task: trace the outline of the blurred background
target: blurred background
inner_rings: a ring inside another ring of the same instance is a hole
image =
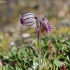
[[[25,26],[21,26],[20,24],[19,17],[20,19],[20,14],[22,15],[28,12],[32,12],[33,13],[39,17],[45,16],[44,17],[48,18],[48,20],[49,20],[51,24],[53,24],[55,28],[54,29],[52,33],[52,35],[56,35],[55,36],[62,34],[70,33],[70,0],[0,0],[0,49],[3,49],[4,50],[13,46],[17,46],[22,45],[20,46],[25,45],[21,43],[23,43],[27,44],[29,40],[30,41],[31,41],[33,40],[31,39],[36,37],[36,32],[35,25],[34,25],[30,27]],[[45,35],[46,35],[44,29],[42,29],[42,34]]]

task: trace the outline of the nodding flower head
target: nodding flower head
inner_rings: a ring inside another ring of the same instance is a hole
[[[34,25],[32,24],[36,23],[36,18],[34,14],[32,13],[28,13],[24,14],[24,15],[20,17],[20,23],[24,25]]]
[[[50,25],[49,21],[47,20],[49,19],[43,18],[42,19],[40,22],[42,26],[47,32],[51,32],[54,27],[52,26],[54,25]]]

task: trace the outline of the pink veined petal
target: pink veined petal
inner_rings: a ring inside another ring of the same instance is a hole
[[[35,18],[31,18],[24,20],[25,23],[29,23],[33,21],[36,21]]]
[[[28,13],[26,14],[25,14],[22,16],[24,20],[25,19],[29,18],[34,17],[34,14],[32,13]]]
[[[49,31],[48,28],[49,30],[48,23],[44,20],[43,20],[43,24],[42,24],[46,31],[48,32]]]
[[[23,15],[23,17],[26,16],[31,15],[35,16],[34,15],[33,13],[27,13]]]
[[[44,20],[45,20],[49,30],[50,27],[50,24],[48,20],[49,19],[44,18]]]
[[[34,18],[34,20],[25,24],[25,25],[30,25],[30,26],[34,24],[35,22],[36,24],[36,20]],[[28,24],[28,23],[29,23],[30,24]]]
[[[32,24],[36,23],[36,19],[33,13],[27,13],[23,15],[20,19],[21,24],[26,25],[34,25]]]
[[[44,24],[45,28],[47,28],[48,30],[49,26],[48,28],[48,24],[44,19]]]
[[[24,16],[23,19],[25,19],[30,18],[35,16],[31,15],[26,15],[28,16]]]
[[[50,25],[49,21],[47,20],[49,19],[43,18],[42,17],[41,23],[43,27],[47,32],[51,32],[53,28],[53,25]]]
[[[53,27],[54,28],[52,24],[51,26],[48,20],[49,19],[45,19],[45,20],[47,23],[49,31],[52,31]]]
[[[47,19],[43,18],[44,23],[46,26],[44,27],[47,27],[48,30],[50,28],[50,24]]]

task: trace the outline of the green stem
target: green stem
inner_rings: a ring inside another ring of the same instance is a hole
[[[58,66],[57,65],[56,70],[58,70]]]
[[[38,61],[39,65],[38,69],[41,70],[41,49],[38,48]]]
[[[56,69],[54,64],[54,70]]]
[[[52,68],[51,66],[51,70],[54,70]]]
[[[40,41],[40,33],[39,31],[38,38],[38,56],[39,68],[38,66],[39,69],[37,70],[41,70],[41,52]]]
[[[38,66],[38,70],[41,70],[41,53],[40,40],[40,33],[41,27],[38,21],[38,18],[37,21],[37,26],[36,24],[37,28],[37,44],[38,48],[37,46],[38,50],[38,59],[39,65]]]

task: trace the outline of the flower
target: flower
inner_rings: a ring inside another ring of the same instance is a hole
[[[47,32],[51,32],[54,27],[52,26],[54,25],[50,25],[49,21],[47,20],[49,19],[43,18],[42,19],[40,22],[42,26]]]
[[[38,28],[42,26],[47,32],[51,32],[53,28],[53,25],[50,25],[49,21],[47,20],[49,19],[44,18],[43,17],[41,21],[40,19],[41,26],[40,26],[38,22],[38,18],[36,17],[35,16],[33,13],[28,13],[24,14],[24,15],[20,17],[20,23],[23,25],[31,26],[31,25],[35,24],[39,25],[37,27],[37,29],[40,29]]]
[[[32,13],[28,13],[24,14],[24,15],[20,17],[20,23],[24,25],[34,25],[32,24],[36,23],[36,18],[34,14]]]

